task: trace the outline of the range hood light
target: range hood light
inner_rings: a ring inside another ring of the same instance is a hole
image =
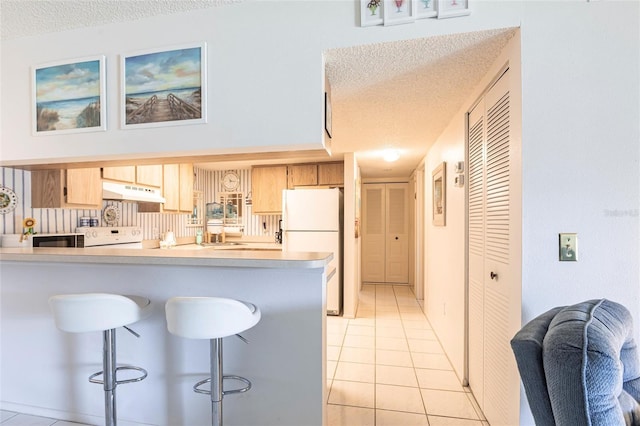
[[[161,196],[159,190],[135,185],[112,183],[114,182],[103,182],[103,199],[106,200],[131,201],[155,203],[165,203],[165,198]]]

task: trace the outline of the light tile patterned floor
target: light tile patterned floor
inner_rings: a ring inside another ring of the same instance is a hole
[[[361,293],[357,318],[328,317],[327,336],[328,426],[488,426],[472,395],[460,383],[410,288],[396,285],[365,285]],[[0,423],[4,426],[79,426],[80,424],[0,410]]]
[[[360,302],[356,319],[328,316],[327,335],[328,426],[370,425],[381,426],[442,426],[446,425],[467,426],[488,426],[471,393],[462,386],[414,295],[410,287],[395,285],[365,285],[360,295]]]

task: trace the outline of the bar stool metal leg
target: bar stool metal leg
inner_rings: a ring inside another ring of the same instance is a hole
[[[105,402],[105,426],[117,426],[117,421],[115,394],[115,390],[117,385],[116,380],[116,352],[115,329],[112,329],[103,331],[103,383]]]
[[[214,339],[210,339],[210,363],[211,385],[211,400],[212,426],[223,426],[223,409],[222,405],[223,393],[223,373],[222,369],[223,357],[223,351],[222,338],[218,338]]]

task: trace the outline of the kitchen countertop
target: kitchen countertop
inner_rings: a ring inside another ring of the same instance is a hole
[[[322,268],[329,263],[333,255],[327,252],[284,252],[273,249],[252,249],[243,245],[237,246],[201,247],[194,244],[165,249],[141,249],[61,248],[0,248],[0,261],[36,262],[123,264],[197,266],[255,268],[273,268],[296,269]]]

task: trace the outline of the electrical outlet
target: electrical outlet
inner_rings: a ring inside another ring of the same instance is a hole
[[[577,239],[577,233],[560,233],[559,236],[559,261],[577,261],[578,254]]]

